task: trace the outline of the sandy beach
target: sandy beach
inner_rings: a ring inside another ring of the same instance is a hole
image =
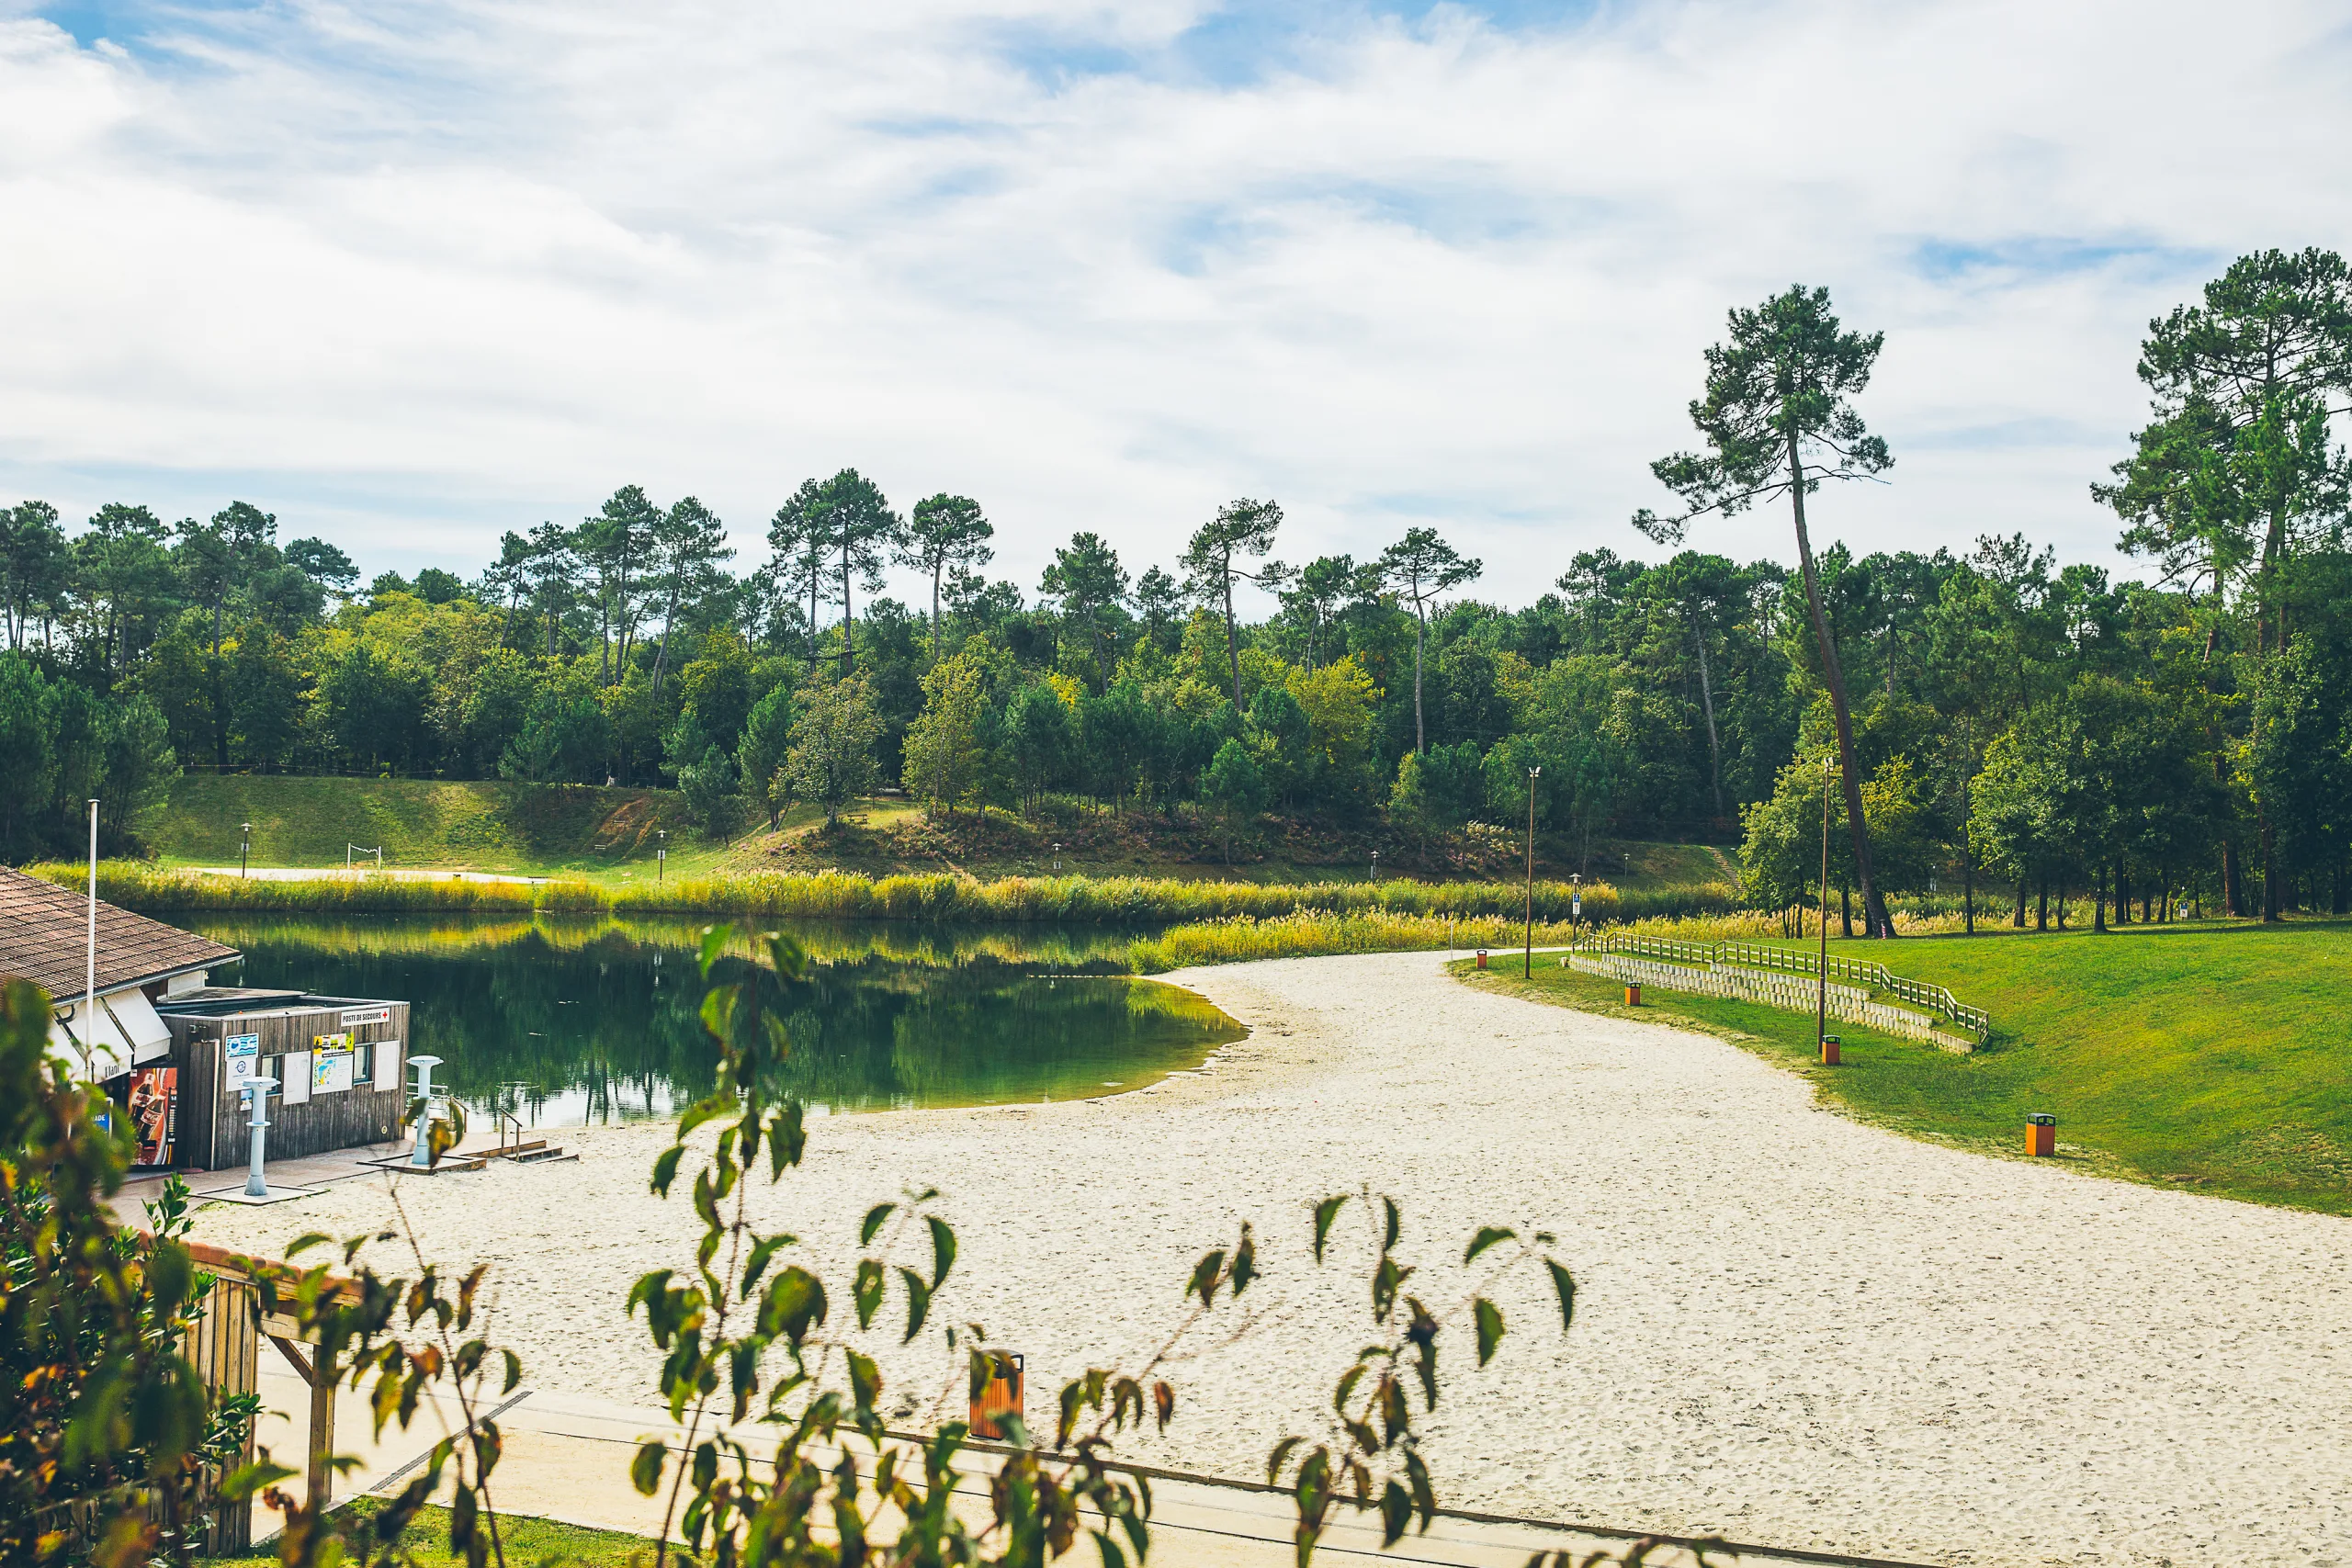
[[[2346,1221],[2085,1178],[2056,1165],[1988,1159],[1860,1126],[1815,1107],[1807,1084],[1715,1039],[1478,993],[1444,976],[1435,953],[1296,960],[1173,974],[1253,1029],[1207,1072],[1095,1102],[828,1118],[814,1122],[807,1164],[757,1201],[840,1280],[865,1206],[915,1185],[940,1187],[964,1250],[936,1321],[977,1321],[1029,1359],[1034,1413],[1069,1374],[1139,1355],[1175,1322],[1191,1262],[1254,1218],[1265,1250],[1264,1318],[1240,1341],[1178,1367],[1178,1425],[1140,1454],[1164,1464],[1252,1477],[1283,1431],[1309,1429],[1364,1325],[1361,1220],[1320,1274],[1306,1255],[1309,1202],[1368,1181],[1404,1202],[1407,1252],[1435,1303],[1453,1300],[1462,1242],[1482,1222],[1550,1228],[1583,1287],[1575,1331],[1563,1338],[1542,1280],[1524,1277],[1504,1295],[1513,1331],[1492,1369],[1475,1371],[1464,1325],[1427,1444],[1448,1506],[1917,1561],[1978,1564],[2336,1562],[2352,1533],[2345,1415],[2352,1390],[2352,1229]],[[496,1264],[498,1326],[538,1385],[650,1404],[651,1354],[619,1304],[643,1269],[691,1260],[691,1207],[650,1197],[644,1174],[670,1131],[653,1124],[560,1134],[582,1160],[403,1182],[400,1194],[435,1257]],[[205,1210],[199,1238],[266,1251],[308,1230],[356,1235],[388,1218],[386,1185],[368,1178],[277,1208]],[[894,1405],[919,1418],[948,1371],[936,1337],[885,1359]]]

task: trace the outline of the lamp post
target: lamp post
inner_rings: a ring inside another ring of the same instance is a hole
[[[432,1069],[443,1060],[428,1054],[409,1057],[410,1065],[417,1070],[415,1092],[420,1103],[417,1118],[417,1132],[410,1164],[413,1168],[429,1168],[431,1162],[429,1130],[433,1120]]]
[[[664,882],[666,875],[666,830],[657,829],[657,883]]]
[[[1819,939],[1819,969],[1817,1000],[1817,1047],[1826,1061],[1827,1053],[1826,1022],[1826,883],[1828,868],[1829,798],[1832,761],[1825,752],[1822,793],[1823,807],[1821,847],[1821,879],[1818,891]]]
[[[278,1089],[277,1081],[265,1076],[244,1080],[239,1089],[246,1099],[249,1114],[250,1149],[249,1172],[244,1192],[246,1196],[257,1199],[267,1198],[268,1191],[264,1174],[266,1130],[270,1124],[266,1117],[266,1096]]]
[[[1379,857],[1379,852],[1375,847],[1371,852],[1369,877],[1372,882],[1376,883],[1377,879],[1377,864]]]
[[[1062,869],[1061,859],[1062,844],[1056,841],[1052,846],[1053,855],[1052,868],[1057,873]]]
[[[1534,826],[1535,822],[1535,783],[1541,773],[1541,766],[1531,766],[1528,771],[1528,829],[1525,892],[1525,949],[1523,956],[1523,978],[1532,979],[1532,897]]]
[[[252,824],[248,821],[241,824],[240,875],[242,879],[247,876],[250,844],[250,835]]]
[[[1578,931],[1580,923],[1581,905],[1581,873],[1572,874],[1572,900],[1571,947],[1576,946],[1579,940]]]

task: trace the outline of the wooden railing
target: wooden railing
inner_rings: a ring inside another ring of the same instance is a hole
[[[1759,944],[1731,942],[1702,943],[1602,930],[1577,944],[1588,952],[1623,953],[1682,964],[1725,964],[1828,978],[1889,993],[1905,1001],[1989,1036],[1993,1028],[1988,1010],[1962,1002],[1944,986],[1894,975],[1880,963]]]

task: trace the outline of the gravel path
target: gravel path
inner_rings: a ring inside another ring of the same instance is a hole
[[[1807,1085],[1715,1039],[1476,992],[1442,976],[1438,954],[1296,960],[1172,975],[1254,1028],[1208,1072],[1094,1103],[833,1118],[815,1124],[808,1164],[759,1202],[838,1269],[865,1205],[917,1182],[942,1188],[965,1250],[940,1321],[976,1319],[1030,1359],[1033,1414],[1089,1362],[1137,1355],[1174,1321],[1190,1262],[1254,1215],[1266,1254],[1265,1314],[1248,1337],[1177,1368],[1179,1422],[1150,1458],[1234,1475],[1256,1474],[1273,1438],[1310,1421],[1363,1328],[1362,1224],[1322,1273],[1305,1256],[1307,1202],[1367,1181],[1404,1201],[1407,1244],[1433,1304],[1454,1298],[1461,1244],[1480,1222],[1549,1227],[1583,1286],[1575,1332],[1563,1338],[1534,1277],[1506,1289],[1512,1337],[1485,1373],[1459,1342],[1428,1444],[1448,1505],[1767,1543],[1958,1563],[2335,1563],[2352,1537],[2344,1429],[2352,1368],[2352,1274],[2347,1222],[2128,1185],[1910,1142],[1815,1109]],[[499,1263],[501,1323],[539,1385],[650,1403],[649,1353],[617,1305],[638,1272],[688,1258],[691,1212],[648,1196],[643,1174],[667,1129],[634,1126],[579,1135],[582,1162],[407,1182],[401,1195],[437,1255]],[[371,1178],[279,1208],[206,1210],[198,1235],[259,1249],[314,1228],[350,1235],[386,1217],[385,1187]],[[885,1359],[893,1391],[941,1387],[946,1358],[933,1340]]]

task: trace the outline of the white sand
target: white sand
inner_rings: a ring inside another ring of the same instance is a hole
[[[1238,1345],[1179,1369],[1180,1422],[1153,1459],[1235,1475],[1257,1474],[1272,1437],[1313,1418],[1362,1330],[1362,1277],[1307,1269],[1305,1203],[1367,1179],[1405,1201],[1408,1253],[1433,1265],[1416,1283],[1448,1300],[1459,1276],[1442,1266],[1481,1221],[1549,1226],[1584,1286],[1575,1332],[1564,1340],[1532,1277],[1508,1295],[1513,1334],[1493,1369],[1474,1372],[1464,1327],[1430,1445],[1447,1505],[1816,1549],[1963,1563],[2332,1563],[2352,1539],[2346,1427],[2352,1356],[2352,1230],[2345,1221],[2128,1185],[1915,1143],[1816,1110],[1806,1084],[1714,1039],[1486,995],[1445,978],[1434,954],[1296,960],[1175,975],[1255,1029],[1213,1072],[1093,1104],[843,1117],[816,1122],[808,1163],[761,1202],[838,1269],[865,1204],[923,1182],[944,1190],[965,1248],[943,1315],[978,1321],[1030,1358],[1033,1412],[1087,1361],[1130,1355],[1177,1317],[1183,1273],[1246,1214],[1260,1221],[1276,1315]],[[650,1403],[644,1335],[617,1307],[640,1270],[687,1259],[692,1213],[649,1197],[643,1173],[668,1132],[659,1125],[574,1134],[582,1162],[407,1182],[402,1193],[438,1256],[500,1264],[502,1327],[537,1386]],[[198,1235],[261,1249],[307,1230],[356,1233],[388,1212],[373,1179],[269,1210],[208,1209]],[[943,1357],[888,1358],[893,1389],[936,1385]]]

